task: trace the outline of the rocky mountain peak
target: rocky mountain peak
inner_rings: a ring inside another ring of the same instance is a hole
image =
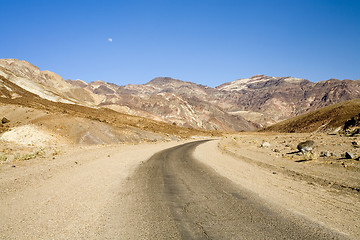
[[[106,82],[101,80],[97,80],[97,81],[90,82],[89,85],[97,86],[98,85],[107,85],[107,83]]]
[[[176,79],[168,77],[159,77],[152,79],[152,80],[145,84],[146,85],[162,85],[175,84],[179,84],[184,83],[183,81]]]
[[[0,59],[0,76],[15,84],[19,87],[25,90],[37,95],[42,98],[55,102],[72,103],[82,104],[87,105],[88,103],[81,102],[84,100],[91,101],[91,97],[88,97],[85,90],[74,86],[57,74],[47,70],[42,71],[37,67],[23,60],[11,59]]]
[[[63,89],[67,89],[71,87],[62,77],[55,73],[47,70],[42,71],[41,72],[39,68],[24,60],[10,59],[0,59],[0,66],[5,68],[10,71],[18,78],[23,78],[28,80],[26,81],[45,85],[51,87]],[[25,81],[20,81],[23,83]]]
[[[163,121],[180,126],[199,128],[237,131],[242,130],[248,131],[254,129],[257,125],[266,126],[282,120],[338,102],[356,98],[360,98],[360,81],[330,79],[330,80],[314,83],[301,78],[285,77],[274,77],[263,75],[255,75],[249,78],[239,79],[226,83],[215,88],[205,86],[168,77],[161,77],[155,78],[145,84],[120,86],[102,81],[97,81],[89,83],[79,80],[64,80],[58,75],[49,71],[43,71],[27,62],[14,59],[2,59],[0,63],[0,95],[13,97],[17,94],[10,94],[8,85],[1,86],[1,79],[6,79],[24,89],[46,99],[57,102],[72,103],[98,107],[107,107],[125,113]]]
[[[231,91],[239,91],[248,88],[248,85],[251,84],[261,82],[265,82],[275,78],[263,75],[256,75],[249,78],[243,79],[239,79],[232,82],[226,83],[221,85],[217,87],[216,88],[220,90]]]
[[[10,59],[0,59],[0,66],[9,70],[13,73],[20,77],[31,78],[33,78],[40,74],[40,69],[37,67],[24,60]]]
[[[8,68],[16,69],[23,68],[35,69],[39,70],[39,68],[28,62],[24,60],[12,59],[0,59],[0,64],[8,66]]]
[[[84,88],[88,86],[88,85],[89,84],[84,81],[79,79],[73,80],[68,79],[64,81],[66,81],[66,82],[74,86],[78,86],[79,87]]]
[[[299,84],[305,81],[307,82],[309,81],[301,78],[294,78],[289,76],[287,77],[274,77],[263,75],[255,75],[251,77],[244,79],[239,79],[232,82],[226,83],[215,88],[217,89],[227,91],[238,91],[250,89],[261,88],[275,86],[279,86],[279,85],[288,83],[295,84]]]
[[[268,80],[273,78],[275,78],[270,76],[264,75],[255,75],[247,79],[256,80]],[[248,80],[246,79],[238,79],[241,80]]]

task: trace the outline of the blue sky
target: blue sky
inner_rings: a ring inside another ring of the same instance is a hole
[[[304,78],[314,82],[331,78],[346,79],[360,79],[360,1],[342,0],[282,0],[243,0],[171,0],[67,1],[0,0],[1,17],[0,58],[15,58],[28,61],[43,70],[49,70],[59,74],[65,79],[81,79],[87,82],[101,80],[121,85],[145,83],[156,77],[166,76],[211,86],[215,86],[240,78],[246,78],[258,74],[274,76],[290,76]]]

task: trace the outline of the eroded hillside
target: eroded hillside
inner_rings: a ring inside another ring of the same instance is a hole
[[[360,80],[340,80],[332,79],[315,83],[309,81],[305,79],[289,77],[272,77],[261,75],[256,75],[247,79],[239,79],[232,82],[225,83],[215,88],[166,77],[156,78],[145,84],[120,86],[102,81],[87,83],[81,80],[64,80],[57,74],[47,71],[43,71],[27,62],[14,59],[1,59],[0,64],[0,74],[3,78],[29,92],[33,93],[42,98],[54,102],[73,104],[95,108],[105,107],[124,114],[133,115],[162,122],[181,127],[211,130],[228,131],[251,131],[261,127],[265,127],[281,121],[337,103],[353,99],[360,98]],[[16,98],[16,93],[8,90],[4,85],[0,89],[0,93],[3,97]]]
[[[358,126],[356,121],[357,117],[360,113],[360,99],[354,99],[347,101],[343,102],[324,107],[314,111],[286,120],[268,127],[260,130],[261,131],[286,132],[290,133],[293,132],[325,132],[332,133],[343,132],[348,129],[346,129],[346,124],[349,120],[354,119],[354,124],[348,124],[349,131],[354,132]]]
[[[20,87],[3,76],[0,76],[0,100],[1,118],[5,117],[9,122],[0,125],[0,131],[8,130],[25,125],[35,125],[45,129],[53,134],[66,138],[69,143],[79,143],[94,144],[124,142],[153,141],[189,137],[195,135],[202,135],[217,134],[200,130],[184,128],[157,121],[151,120],[145,118],[123,114],[107,108],[91,107],[48,100],[41,97]]]

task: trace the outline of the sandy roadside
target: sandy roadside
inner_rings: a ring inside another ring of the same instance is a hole
[[[146,160],[155,153],[184,142],[170,142],[166,143],[130,145],[96,146],[88,147],[75,147],[53,159],[33,159],[29,161],[17,162],[15,169],[8,165],[0,165],[0,239],[100,239],[104,221],[108,216],[109,205],[113,204],[118,198],[127,179],[141,162]],[[227,154],[218,147],[219,141],[210,141],[199,146],[194,153],[195,157],[232,181],[255,193],[268,202],[269,207],[285,213],[298,214],[324,225],[334,230],[346,234],[355,239],[359,239],[360,203],[358,196],[350,193],[331,190],[319,185],[297,180],[281,172],[275,172],[271,169],[262,167],[241,158],[241,153],[245,154],[247,158],[257,158],[265,162],[272,156],[261,154],[248,148],[236,152],[240,155],[236,157]]]
[[[97,224],[109,202],[114,199],[123,182],[141,162],[146,160],[155,153],[161,150],[180,144],[182,142],[169,142],[167,143],[131,145],[98,146],[75,148],[62,155],[58,156],[54,159],[35,159],[25,162],[17,162],[15,169],[8,165],[0,166],[0,239],[96,239]]]
[[[194,157],[212,168],[221,175],[255,193],[269,203],[268,207],[273,208],[286,214],[298,214],[306,218],[310,219],[334,230],[345,234],[354,239],[360,239],[360,200],[358,195],[331,190],[319,185],[293,179],[285,174],[279,173],[267,168],[263,168],[256,164],[248,161],[249,157],[256,159],[261,158],[265,162],[272,157],[268,155],[258,154],[252,151],[250,156],[248,149],[242,153],[240,149],[237,153],[237,157],[227,154],[218,147],[219,141],[211,141],[199,146],[194,153]],[[246,160],[241,157],[246,156]]]

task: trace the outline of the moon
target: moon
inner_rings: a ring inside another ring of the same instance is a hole
[[[114,40],[112,38],[108,38],[108,41],[111,42]]]

